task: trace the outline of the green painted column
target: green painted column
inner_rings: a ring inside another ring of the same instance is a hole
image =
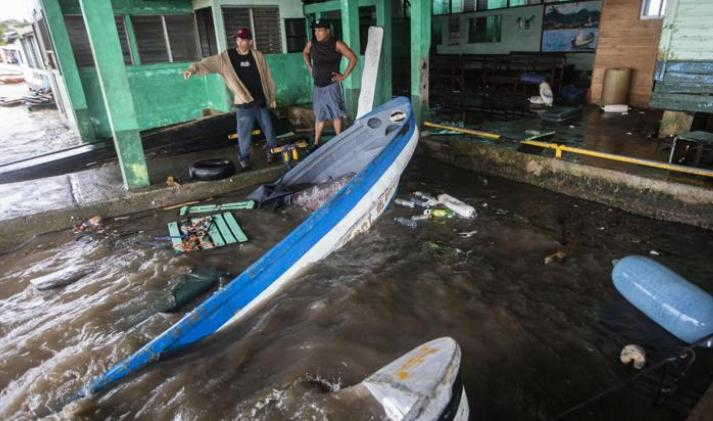
[[[424,116],[428,114],[429,70],[429,60],[431,37],[432,0],[411,0],[410,34],[411,46],[411,96],[418,123],[422,122]]]
[[[150,184],[134,103],[123,58],[116,26],[106,22],[114,23],[114,15],[111,0],[79,0],[94,58],[95,66],[104,102],[107,112],[125,186],[130,189],[145,187]]]
[[[355,53],[359,57],[360,48],[359,29],[359,0],[340,0],[341,8],[342,36],[342,41],[348,45]],[[356,116],[358,105],[358,100],[361,81],[358,70],[362,63],[358,63],[351,75],[343,82],[345,97],[345,104],[348,116],[353,120]]]
[[[382,104],[390,99],[393,95],[392,82],[392,57],[393,53],[392,48],[392,4],[391,0],[385,0],[376,2],[376,7],[377,25],[383,28],[383,39],[380,66],[378,90],[379,95],[376,99],[378,104]]]
[[[86,98],[66,27],[61,7],[58,0],[42,0],[42,6],[54,48],[56,60],[65,83],[74,116],[81,138],[86,141],[93,141],[96,137],[94,127],[91,122]]]

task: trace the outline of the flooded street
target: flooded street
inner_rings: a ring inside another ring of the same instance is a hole
[[[46,109],[29,112],[24,104],[12,107],[0,107],[0,142],[3,146],[3,153],[0,157],[0,166],[43,154],[80,145],[83,143],[80,137],[67,129],[61,120],[59,112],[55,109]],[[30,94],[26,84],[0,84],[0,97],[7,97],[8,99],[21,98]]]
[[[391,205],[373,228],[310,269],[242,322],[119,383],[111,390],[59,414],[59,418],[169,420],[227,419],[264,420],[313,419],[372,419],[360,406],[337,400],[329,393],[353,384],[419,344],[440,336],[453,336],[462,348],[463,382],[469,397],[472,419],[503,420],[547,420],[636,372],[618,362],[622,346],[632,343],[643,346],[651,363],[666,357],[683,344],[650,321],[617,293],[611,282],[612,260],[632,254],[647,255],[666,265],[709,292],[713,291],[713,238],[710,233],[694,227],[652,220],[525,185],[483,176],[414,158],[400,183],[400,197],[417,190],[433,193],[446,192],[477,207],[479,215],[475,220],[448,219],[425,222],[415,230],[393,223],[393,217],[410,215],[412,210]],[[177,256],[166,240],[166,223],[177,219],[178,210],[158,210],[107,223],[106,232],[80,236],[68,230],[17,241],[15,249],[0,250],[0,419],[38,418],[61,409],[64,398],[167,329],[196,303],[178,313],[158,313],[153,305],[188,269],[207,266],[238,274],[300,222],[305,214],[297,208],[283,211],[243,210],[234,212],[250,241],[243,245]],[[612,394],[567,419],[682,420],[713,378],[713,354],[702,349],[693,368],[670,396],[656,398],[657,375]],[[29,280],[71,266],[90,274],[65,288],[36,291]],[[544,258],[559,250],[567,257],[545,265]],[[247,191],[213,201],[240,200]]]

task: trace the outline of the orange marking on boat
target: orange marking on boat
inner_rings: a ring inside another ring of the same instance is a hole
[[[424,346],[419,349],[417,353],[403,364],[397,371],[396,376],[399,380],[403,380],[407,379],[410,375],[409,370],[422,363],[428,355],[435,353],[438,351],[437,349],[428,347],[429,346]]]

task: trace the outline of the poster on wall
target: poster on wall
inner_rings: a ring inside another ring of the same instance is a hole
[[[543,21],[542,46],[542,51],[553,52],[594,52],[597,43],[599,31],[598,30],[601,13],[601,1],[596,1],[561,4],[554,4],[545,6]]]

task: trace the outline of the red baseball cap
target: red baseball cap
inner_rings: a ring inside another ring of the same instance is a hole
[[[243,27],[234,32],[233,37],[236,38],[251,40],[252,38],[251,32],[250,32],[249,28]]]

